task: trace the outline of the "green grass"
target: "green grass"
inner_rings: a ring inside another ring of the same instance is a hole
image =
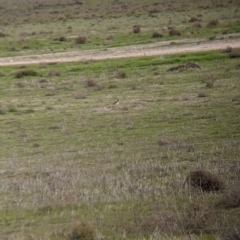
[[[104,239],[143,239],[148,237],[154,239],[188,239],[185,216],[196,204],[197,208],[195,222],[191,230],[196,232],[192,239],[214,239],[219,236],[220,230],[239,224],[239,210],[226,209],[214,206],[222,194],[189,192],[182,186],[189,171],[198,168],[204,168],[222,176],[229,190],[238,181],[239,133],[239,71],[237,59],[229,59],[224,53],[212,52],[151,57],[73,63],[49,64],[42,64],[25,67],[1,67],[0,91],[1,95],[0,108],[1,149],[0,156],[1,179],[0,210],[0,237],[12,239],[66,239],[72,223],[80,221],[89,222]],[[168,68],[188,61],[193,61],[201,66],[201,70],[188,70],[181,72],[167,72]],[[34,70],[38,76],[25,76],[19,79],[14,77],[17,71]],[[127,74],[125,78],[115,78],[117,69]],[[92,87],[87,87],[89,79],[96,84]],[[117,106],[112,104],[117,98],[121,100]],[[79,99],[75,97],[77,93],[86,96]],[[199,222],[198,219],[206,215],[204,222]],[[209,81],[213,82],[212,88],[206,86]],[[212,214],[207,216],[208,209],[212,209]],[[203,97],[198,97],[199,93],[204,93]],[[60,73],[54,76],[53,72]]]
[[[157,5],[152,1],[148,2],[144,1],[137,1],[130,4],[127,2],[117,3],[113,0],[106,0],[97,7],[97,1],[93,1],[94,4],[87,1],[80,5],[72,4],[62,5],[53,0],[51,3],[42,2],[43,7],[39,7],[34,1],[25,2],[21,4],[21,8],[14,9],[14,0],[11,3],[3,4],[0,13],[2,17],[2,24],[0,33],[4,33],[6,37],[0,37],[0,57],[32,54],[58,52],[91,49],[102,49],[121,46],[125,46],[150,43],[161,41],[193,38],[207,40],[214,38],[221,39],[225,39],[239,35],[239,18],[237,8],[237,0],[230,3],[220,1],[219,6],[210,0],[203,3],[194,4],[184,0],[180,3],[174,1],[171,7],[167,6],[163,0]],[[175,37],[169,36],[169,27],[175,27],[181,32],[181,36]],[[80,45],[75,43],[74,39],[79,35],[87,37],[87,43]],[[201,28],[194,27],[195,22],[189,22],[190,18],[198,16],[200,20]],[[137,24],[142,26],[140,34],[133,34],[132,27]],[[219,24],[213,27],[207,27],[207,24],[213,19],[219,19]],[[152,38],[152,32],[157,31],[164,36],[161,38]],[[67,41],[61,42],[57,40],[62,36],[66,37]],[[154,14],[149,14],[153,9],[157,10]],[[127,4],[127,10],[121,6]],[[26,10],[28,13],[26,17]]]

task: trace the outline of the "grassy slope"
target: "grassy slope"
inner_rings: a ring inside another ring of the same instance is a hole
[[[230,34],[240,34],[239,22],[238,1],[231,1],[231,4],[224,1],[207,1],[198,3],[187,1],[172,1],[171,6],[164,1],[161,1],[156,5],[155,1],[131,1],[131,5],[125,1],[118,2],[110,0],[102,1],[100,5],[97,1],[83,1],[83,5],[73,4],[74,1],[66,0],[62,2],[56,1],[41,2],[41,6],[34,1],[25,1],[16,9],[14,0],[7,3],[2,3],[0,9],[1,23],[0,32],[6,36],[0,38],[0,56],[10,56],[39,53],[43,53],[84,49],[101,48],[154,42],[159,41],[192,38],[202,38],[206,39],[219,38],[228,38]],[[174,27],[181,31],[181,36],[169,36],[169,27]],[[80,45],[75,43],[75,38],[79,35],[87,37],[87,43]],[[141,25],[141,31],[138,35],[132,32],[132,27],[137,24]],[[211,19],[218,19],[219,23],[216,26],[206,27]],[[163,38],[152,38],[153,30],[162,34]],[[192,17],[198,18],[200,22],[188,22]],[[66,38],[65,42],[58,41],[61,36]],[[195,27],[195,23],[200,23],[201,27]],[[68,5],[62,5],[63,2],[68,3]]]
[[[228,210],[214,206],[222,195],[192,193],[192,195],[183,190],[183,182],[189,170],[201,167],[221,174],[229,188],[233,188],[239,174],[239,124],[240,120],[239,75],[238,60],[228,59],[226,55],[218,52],[158,57],[98,61],[94,62],[31,66],[27,68],[19,67],[5,67],[1,69],[0,106],[1,151],[0,155],[1,183],[0,206],[0,216],[1,236],[8,236],[12,239],[65,239],[63,233],[67,232],[72,222],[82,220],[90,222],[97,229],[98,233],[109,239],[121,239],[125,236],[129,239],[139,239],[152,234],[156,228],[155,239],[172,239],[178,236],[183,239],[187,231],[204,234],[192,237],[198,239],[215,239],[218,231],[239,224],[239,210]],[[194,61],[202,67],[201,71],[165,72],[168,68],[187,61]],[[17,72],[31,68],[37,72],[39,76],[16,79],[14,76]],[[126,74],[126,78],[118,78],[120,71]],[[117,98],[121,100],[118,106],[112,104]],[[213,87],[207,87],[207,83],[213,83]],[[194,224],[189,226],[188,218]]]

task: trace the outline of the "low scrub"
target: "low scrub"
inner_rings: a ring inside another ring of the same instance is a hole
[[[38,76],[38,73],[36,71],[29,69],[24,69],[26,70],[21,70],[17,72],[14,73],[15,78],[22,78],[28,76]]]
[[[213,26],[219,25],[217,24],[219,23],[218,19],[212,19],[214,20],[210,20],[207,25],[208,27]]]
[[[169,34],[171,36],[181,36],[181,35],[180,31],[174,28],[172,29],[170,29]]]
[[[85,44],[87,40],[88,39],[84,36],[79,36],[75,39],[75,43],[78,44]]]
[[[152,38],[160,38],[164,36],[160,33],[156,31],[154,31],[152,35]]]
[[[75,224],[70,228],[70,230],[68,236],[68,240],[94,240],[96,236],[96,232],[94,228],[89,224],[85,222],[80,222]]]
[[[140,33],[141,29],[141,26],[139,25],[134,25],[133,28],[133,33]]]
[[[205,170],[196,170],[190,172],[186,179],[186,182],[189,187],[197,188],[198,189],[205,192],[218,192],[224,190],[224,185],[222,180],[216,175],[212,173]]]

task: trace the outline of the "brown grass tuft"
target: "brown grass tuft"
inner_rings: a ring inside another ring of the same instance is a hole
[[[87,40],[88,39],[84,36],[79,36],[75,39],[75,43],[78,44],[85,44]]]
[[[173,29],[170,30],[169,33],[170,36],[181,36],[181,34],[179,30],[173,28]]]
[[[210,192],[218,192],[223,190],[224,189],[224,185],[221,179],[216,175],[212,173],[205,170],[194,170],[196,171],[191,171],[187,177],[186,178],[185,182],[191,187],[200,189],[201,191]]]
[[[240,188],[238,185],[237,189],[235,189],[231,191],[225,192],[220,200],[218,201],[217,206],[223,207],[226,208],[235,208],[240,207]]]
[[[92,226],[85,222],[80,222],[78,223],[77,223],[72,226],[68,235],[68,240],[94,240],[96,236],[96,232],[94,228]]]
[[[95,81],[91,79],[87,79],[85,82],[85,87],[95,87],[97,85]]]
[[[27,70],[21,70],[14,73],[15,78],[22,78],[26,76],[36,76],[39,74],[35,71],[30,69],[25,69]]]
[[[139,25],[134,25],[133,28],[133,33],[140,33],[141,29],[141,26]]]
[[[218,19],[212,19],[214,20],[210,20],[207,25],[208,27],[213,26],[219,25],[217,24],[219,23]]]
[[[154,31],[152,35],[152,38],[159,38],[164,36],[160,33],[156,31]]]
[[[229,58],[240,58],[240,52],[239,51],[234,49],[235,50],[232,50],[229,54]]]
[[[184,233],[191,234],[200,234],[217,232],[218,229],[221,224],[221,220],[219,214],[219,212],[214,209],[211,205],[207,204],[207,202],[202,199],[201,200],[197,200],[188,206],[185,210],[183,214],[181,224],[182,222],[182,229]]]
[[[222,53],[228,53],[232,52],[232,47],[228,46],[226,48],[222,50]]]

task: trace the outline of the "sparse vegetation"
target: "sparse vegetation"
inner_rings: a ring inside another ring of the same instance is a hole
[[[139,25],[134,25],[133,28],[133,33],[140,33],[141,29],[141,26]]]
[[[153,38],[160,38],[164,36],[160,33],[156,31],[154,31],[152,35]]]
[[[85,44],[87,40],[88,39],[84,36],[79,36],[75,39],[75,43],[78,44]]]
[[[181,36],[181,35],[180,31],[174,28],[172,28],[171,30],[170,28],[169,35],[172,36]]]
[[[167,240],[239,239],[239,147],[240,132],[239,123],[239,58],[227,55],[239,50],[233,48],[224,54],[220,51],[174,54],[162,56],[127,58],[63,63],[43,63],[39,64],[1,67],[0,95],[1,163],[0,206],[0,239],[25,240],[31,239],[52,240],[96,239]],[[34,61],[37,54],[64,52],[71,55],[87,50],[110,54],[114,47],[148,43],[164,47],[206,42],[213,36],[219,41],[239,38],[238,0],[224,1],[178,1],[134,0],[130,2],[111,0],[94,1],[57,0],[25,1],[7,0],[5,5],[0,3],[1,31],[5,36],[0,37],[0,57],[28,55]],[[79,33],[85,37],[85,44],[77,43]],[[178,28],[178,35],[169,36],[169,30]],[[208,26],[212,18],[218,19],[217,24]],[[138,35],[131,26],[140,26]]]
[[[94,240],[96,236],[96,232],[95,232],[94,228],[87,223],[82,221],[83,222],[76,223],[72,226],[71,227],[70,233],[68,235],[68,240]]]
[[[186,179],[186,183],[191,187],[197,188],[203,191],[210,192],[214,192],[223,191],[224,187],[223,181],[216,175],[204,170],[196,170],[190,172]]]
[[[15,78],[21,78],[31,76],[37,76],[38,74],[35,70],[27,69],[23,69],[25,70],[21,70],[14,73]]]

